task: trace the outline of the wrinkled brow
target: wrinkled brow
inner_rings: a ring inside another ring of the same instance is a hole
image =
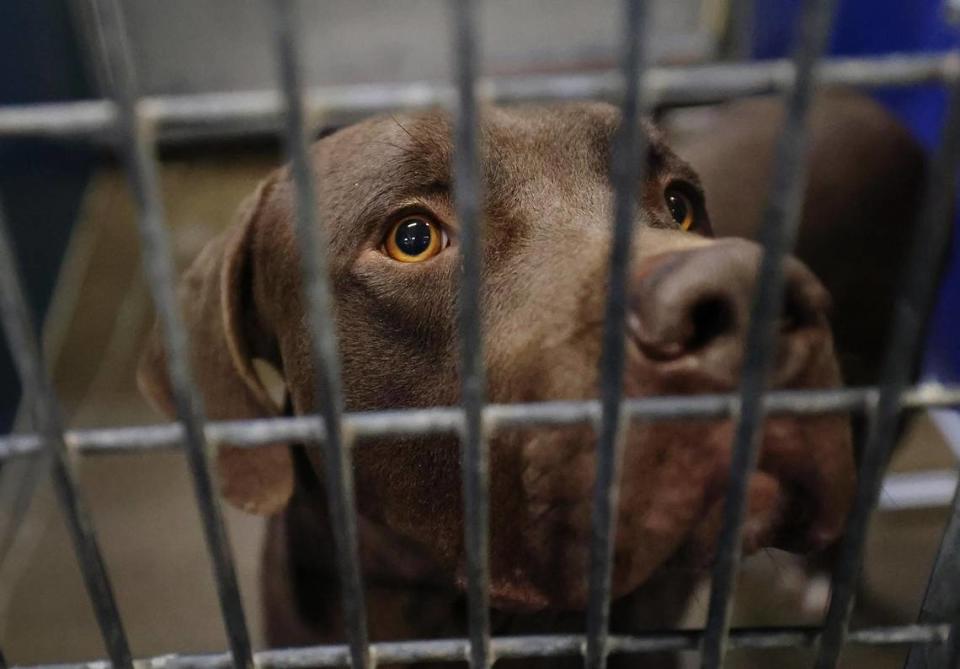
[[[440,117],[425,116],[410,118],[386,117],[365,128],[359,136],[331,136],[326,142],[348,141],[330,151],[330,159],[339,160],[344,170],[343,179],[333,177],[340,185],[331,187],[330,195],[336,201],[327,214],[336,219],[331,226],[331,244],[335,253],[350,253],[377,231],[386,217],[404,202],[447,194],[450,186],[450,158],[452,153],[450,139],[443,134],[447,125]]]

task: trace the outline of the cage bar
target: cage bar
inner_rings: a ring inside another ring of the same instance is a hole
[[[372,643],[372,651],[382,663],[419,662],[463,662],[469,653],[469,639],[445,639]],[[491,641],[492,651],[497,658],[534,658],[579,656],[585,641],[584,635],[530,635],[526,636],[494,637]],[[349,667],[349,647],[343,644],[307,647],[269,650],[256,653],[254,657],[257,669],[306,669],[310,667]],[[731,629],[729,645],[734,649],[810,648],[815,644],[820,630],[815,627],[763,627]],[[703,630],[676,630],[627,636],[615,635],[609,637],[610,654],[641,654],[670,651],[697,651],[703,637]],[[939,645],[948,641],[949,624],[934,624],[868,628],[851,632],[848,642],[854,645],[903,645],[920,644]],[[138,660],[138,665],[153,669],[227,669],[231,666],[229,654],[191,655],[170,654]],[[101,661],[51,665],[15,666],[14,669],[105,669]]]
[[[793,246],[799,224],[803,193],[806,182],[806,157],[807,117],[814,93],[817,61],[825,48],[830,34],[836,5],[835,0],[808,0],[804,8],[794,62],[796,79],[787,101],[785,118],[775,151],[775,165],[760,232],[763,253],[751,308],[740,382],[741,404],[738,411],[722,527],[715,559],[701,665],[705,669],[723,666],[734,587],[741,556],[741,537],[746,510],[748,483],[757,463],[764,418],[761,396],[767,386],[777,342],[777,323],[782,309],[784,286],[783,261]]]
[[[325,437],[323,441],[324,474],[331,524],[334,533],[345,626],[348,634],[351,662],[354,669],[371,667],[362,577],[360,570],[352,460],[350,451],[352,438],[342,425],[343,395],[332,297],[329,286],[326,230],[317,213],[317,192],[308,144],[310,125],[303,102],[302,67],[296,10],[292,0],[273,0],[272,4],[280,80],[283,93],[285,114],[285,140],[296,194],[295,223],[308,316],[316,379],[317,406],[324,425]]]
[[[960,490],[956,490],[952,504],[952,511],[946,527],[921,607],[920,622],[927,622],[938,618],[952,620],[950,644],[944,647],[912,648],[906,664],[906,669],[918,669],[931,666],[954,667],[960,666],[960,615],[957,610],[960,603],[960,500]],[[958,140],[956,136],[960,133],[960,58],[958,55],[954,69],[954,78],[950,90],[949,115],[946,123],[939,160],[946,162],[951,160],[955,162],[952,166],[935,165],[933,172],[945,181],[935,186],[943,190],[936,196],[950,201],[930,205],[932,209],[939,209],[938,214],[930,213],[931,219],[938,215],[949,222],[952,199],[956,183]]]
[[[454,199],[459,226],[462,269],[459,296],[460,367],[463,420],[460,432],[464,514],[464,536],[466,551],[470,667],[474,669],[485,669],[493,663],[490,645],[489,592],[489,456],[483,416],[486,389],[480,289],[483,259],[482,214],[478,135],[478,115],[476,90],[478,57],[477,32],[477,4],[475,0],[452,0],[452,45],[457,95],[455,109],[453,183]]]
[[[95,535],[91,517],[81,496],[77,479],[64,438],[63,424],[59,406],[44,362],[16,260],[3,207],[0,202],[0,319],[21,384],[23,396],[32,402],[32,415],[38,431],[38,446],[50,454],[53,483],[67,526],[107,652],[114,666],[123,669],[132,669],[132,657],[106,569]]]
[[[850,619],[858,576],[861,569],[870,512],[877,504],[883,473],[895,443],[900,416],[900,396],[910,382],[912,362],[922,343],[923,325],[935,298],[936,274],[930,269],[938,266],[938,260],[950,237],[960,155],[960,53],[956,53],[954,59],[947,118],[931,167],[922,207],[914,233],[911,252],[904,269],[891,332],[882,370],[876,409],[869,421],[859,474],[858,490],[841,546],[840,559],[833,576],[831,601],[816,665],[817,669],[826,669],[836,665]],[[955,554],[957,546],[944,544],[936,562],[942,565],[943,558]],[[944,582],[934,581],[931,586],[957,586],[957,579],[951,578]],[[958,596],[955,591],[952,604],[956,605]]]
[[[936,646],[916,646],[911,649],[904,669],[926,669],[932,667],[955,667],[960,665],[960,660],[958,656],[960,637],[958,630],[960,619],[957,614],[960,585],[960,511],[960,496],[955,492],[951,514],[946,527],[921,607],[919,619],[921,623],[931,622],[937,620],[951,620],[950,643]]]
[[[586,669],[604,669],[608,650],[609,620],[613,555],[619,492],[619,475],[627,424],[622,413],[625,327],[628,275],[635,222],[635,188],[645,170],[647,143],[641,120],[645,99],[641,97],[641,84],[647,63],[646,33],[648,8],[647,0],[623,0],[624,32],[622,36],[621,71],[623,90],[620,124],[614,139],[611,178],[614,190],[614,216],[608,268],[608,293],[605,307],[600,366],[600,399],[601,413],[597,446],[589,568],[585,662]]]
[[[140,99],[140,110],[144,119],[153,122],[161,139],[189,141],[207,137],[275,134],[281,127],[282,100],[277,90],[258,90],[181,95],[147,96]],[[652,67],[645,78],[643,95],[663,105],[699,104],[756,94],[786,92],[793,83],[793,67],[787,59],[761,62],[677,67]],[[414,82],[311,87],[303,92],[308,112],[322,111],[332,120],[346,120],[371,113],[445,105],[456,97],[452,85],[418,80]],[[115,105],[107,100],[0,106],[0,136],[47,136],[108,142],[117,112]],[[864,58],[838,58],[822,61],[819,79],[824,84],[863,87],[909,86],[941,82],[948,76],[949,55],[942,54],[902,54]],[[622,80],[616,71],[598,73],[480,78],[478,84],[491,101],[505,103],[533,100],[617,99],[622,91]]]
[[[251,666],[252,652],[235,569],[221,513],[219,498],[212,481],[208,460],[208,448],[203,427],[204,418],[201,398],[192,378],[187,335],[180,318],[174,293],[174,275],[152,139],[148,127],[139,116],[135,75],[127,46],[121,9],[116,0],[91,0],[93,9],[99,18],[104,55],[111,68],[113,93],[118,114],[117,120],[130,182],[138,212],[137,218],[144,258],[144,265],[159,318],[176,413],[182,427],[183,447],[189,467],[212,566],[222,615],[235,666],[239,669]]]
[[[748,60],[752,52],[756,7],[755,0],[731,0],[726,6],[727,15],[724,24],[724,32],[720,46],[720,56],[726,59],[736,61]]]
[[[387,436],[457,435],[462,428],[464,412],[456,406],[344,413],[344,423],[362,447],[363,439]],[[321,443],[325,436],[322,421],[312,416],[208,422],[204,425],[208,441],[253,448],[281,441]],[[65,440],[70,450],[86,455],[126,453],[175,448],[182,440],[182,427],[175,423],[138,427],[75,430],[65,432]],[[595,424],[600,416],[599,400],[486,405],[483,423],[492,432],[509,428]],[[624,414],[629,421],[688,420],[720,418],[732,416],[740,397],[733,394],[706,394],[697,396],[662,396],[628,399],[623,402]],[[845,388],[828,390],[782,390],[764,394],[764,412],[769,415],[801,415],[863,411],[876,402],[877,391],[872,388]],[[960,388],[926,384],[905,390],[902,400],[903,409],[960,407]],[[42,449],[42,437],[36,433],[0,437],[0,459],[30,456]]]

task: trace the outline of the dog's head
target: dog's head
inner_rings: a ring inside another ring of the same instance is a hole
[[[611,233],[610,153],[619,118],[614,108],[598,104],[484,109],[481,135],[484,195],[483,310],[488,399],[497,403],[596,398]],[[459,274],[458,225],[451,193],[451,126],[445,115],[429,112],[374,119],[339,131],[313,146],[319,217],[326,227],[347,408],[351,411],[456,404],[459,400],[457,302]],[[643,181],[635,186],[638,205],[628,308],[625,392],[628,397],[724,391],[735,389],[760,250],[745,240],[714,241],[697,176],[647,126],[649,145]],[[269,176],[242,208],[239,222],[201,253],[181,285],[181,300],[190,332],[194,367],[211,419],[315,413],[314,374],[293,228],[294,192],[287,169]],[[585,600],[596,434],[587,426],[500,432],[491,439],[491,559],[493,600],[504,607],[579,607]],[[728,419],[635,424],[626,439],[615,549],[613,595],[627,594],[667,562],[706,563],[713,551],[730,457],[732,426]],[[758,471],[751,480],[745,549],[777,544],[801,550],[822,548],[840,535],[853,489],[853,456],[844,417],[768,419]],[[354,458],[359,511],[366,522],[425,551],[455,579],[464,559],[459,451],[453,438],[398,438],[358,444]],[[777,388],[835,387],[839,381],[826,315],[827,294],[810,272],[792,258],[786,263],[787,290],[772,381]],[[225,496],[247,510],[271,514],[283,507],[295,486],[289,448],[280,444],[255,450],[220,447],[219,468]],[[161,347],[155,337],[141,366],[141,385],[168,412],[170,396]],[[279,394],[264,379],[263,368],[278,370]],[[323,467],[315,448],[313,466]]]

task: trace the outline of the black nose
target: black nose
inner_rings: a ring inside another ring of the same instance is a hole
[[[651,360],[662,362],[685,360],[686,368],[725,386],[733,386],[740,371],[752,297],[762,251],[758,245],[742,240],[725,240],[710,245],[654,256],[637,268],[632,282],[630,333],[642,353]],[[815,344],[829,341],[826,313],[829,303],[829,295],[810,270],[794,258],[788,258],[784,264],[785,295],[779,323],[780,341],[774,377],[777,383],[786,383],[800,370]]]

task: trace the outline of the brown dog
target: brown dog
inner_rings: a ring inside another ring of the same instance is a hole
[[[456,301],[459,264],[456,217],[451,199],[451,128],[444,114],[427,113],[377,118],[339,131],[314,145],[313,153],[321,219],[326,223],[347,406],[350,411],[457,404],[459,394]],[[596,398],[611,214],[610,153],[618,118],[615,108],[600,104],[485,109],[482,130],[485,199],[484,320],[489,400],[503,403]],[[631,276],[625,392],[631,397],[733,390],[736,384],[759,248],[743,240],[713,241],[699,179],[648,127],[650,144],[644,181],[636,185],[639,205]],[[203,251],[181,285],[181,301],[191,334],[192,360],[210,419],[230,419],[315,412],[312,364],[292,227],[294,191],[286,168],[271,174],[241,208],[237,224]],[[361,548],[372,639],[460,636],[464,631],[462,509],[458,445],[453,438],[398,438],[359,443],[354,452]],[[491,439],[491,587],[495,632],[559,631],[581,623],[585,600],[596,434],[585,427],[513,431]],[[614,627],[625,632],[644,624],[668,625],[683,608],[695,571],[710,562],[719,525],[733,429],[729,420],[638,424],[629,431],[623,464],[613,579]],[[218,463],[223,492],[230,501],[251,512],[271,514],[263,577],[270,644],[291,645],[342,640],[333,553],[317,449],[281,444],[255,450],[220,447]],[[765,428],[759,470],[751,481],[745,550],[774,545],[805,551],[825,548],[840,535],[854,489],[854,466],[846,418],[771,418]],[[772,384],[781,388],[835,387],[839,377],[826,315],[827,293],[806,267],[792,259],[786,262],[787,296]],[[154,337],[139,373],[143,390],[169,414],[171,405],[160,340]],[[271,393],[258,370],[266,363],[280,372],[286,398]]]

